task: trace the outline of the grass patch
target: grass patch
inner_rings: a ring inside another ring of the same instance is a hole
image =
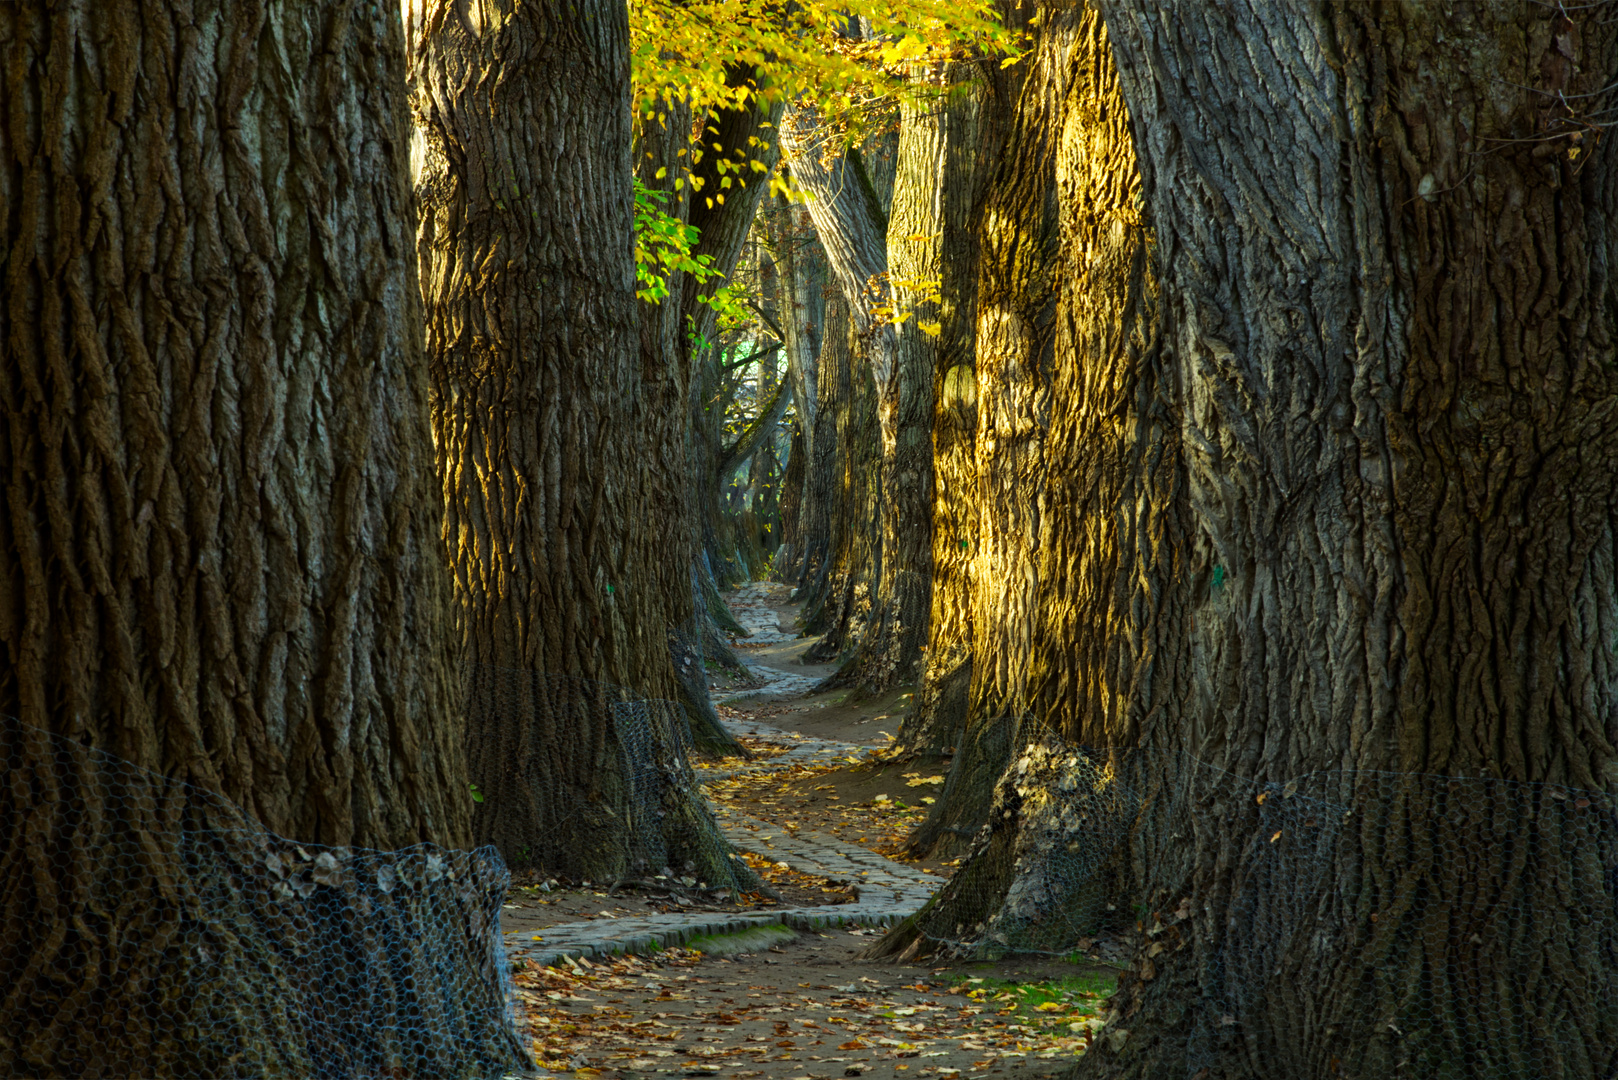
[[[951,989],[987,1006],[997,1007],[1001,1014],[1014,1017],[1016,1022],[1047,1032],[1095,1017],[1103,1011],[1106,999],[1116,990],[1117,974],[1097,969],[1049,979],[1024,981],[982,977],[965,977]]]
[[[699,936],[685,943],[685,948],[701,951],[705,956],[728,957],[757,952],[795,940],[798,934],[784,925],[770,925],[724,934]]]

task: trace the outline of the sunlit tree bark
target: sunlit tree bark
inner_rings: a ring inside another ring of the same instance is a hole
[[[959,372],[946,390],[951,402],[973,401],[976,425],[973,463],[959,470],[970,483],[977,532],[969,539],[971,600],[971,662],[964,724],[957,727],[955,756],[940,799],[910,841],[913,852],[963,852],[988,814],[994,783],[1010,758],[1031,699],[1032,646],[1041,603],[1038,558],[1049,514],[1042,492],[1050,474],[1045,455],[1056,366],[1072,359],[1055,353],[1058,299],[1062,288],[1058,169],[1073,103],[1089,89],[1086,79],[1100,52],[1097,16],[1061,5],[1045,7],[1028,73],[1020,88],[1002,158],[988,180],[977,228],[981,254],[977,285],[973,373]]]

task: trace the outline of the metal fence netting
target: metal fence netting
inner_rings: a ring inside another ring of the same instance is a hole
[[[1225,1076],[1234,1055],[1248,1062],[1318,1060],[1319,1075],[1376,1075],[1573,1078],[1618,1075],[1618,807],[1608,794],[1555,784],[1392,772],[1327,771],[1275,782],[1243,778],[1178,752],[1081,747],[1036,730],[996,784],[991,812],[963,867],[913,923],[936,956],[959,959],[1019,954],[1061,955],[1123,966],[1107,1030],[1122,1044],[1140,999],[1173,963],[1194,965],[1197,995],[1186,1076]]]
[[[494,848],[458,852],[426,844],[389,852],[298,843],[269,832],[224,798],[9,717],[0,718],[0,759],[11,807],[24,809],[0,834],[0,908],[9,924],[0,930],[0,1075],[227,1077],[495,1077],[532,1070],[512,1009],[498,920],[509,876]]]

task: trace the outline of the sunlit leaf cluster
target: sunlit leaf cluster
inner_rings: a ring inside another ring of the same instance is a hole
[[[840,0],[835,4],[814,0],[789,4],[774,0],[637,0],[631,5],[632,65],[637,108],[644,119],[666,111],[670,102],[684,100],[698,116],[716,109],[800,99],[826,113],[837,113],[874,92],[899,92],[909,81],[913,64],[976,55],[1014,56],[1019,43],[997,22],[990,0]],[[749,74],[745,81],[727,77],[737,69]]]

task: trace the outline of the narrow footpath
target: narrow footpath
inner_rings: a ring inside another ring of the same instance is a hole
[[[715,693],[721,719],[755,757],[698,764],[698,776],[726,836],[780,898],[705,896],[694,880],[665,894],[611,893],[601,882],[517,881],[502,918],[523,1020],[544,1069],[583,1077],[722,1076],[742,1080],[826,1080],[847,1077],[989,1080],[997,1074],[1044,1077],[1088,1046],[1113,976],[1109,970],[1045,960],[1004,960],[934,968],[862,960],[856,956],[891,925],[919,910],[954,867],[896,860],[900,840],[921,817],[943,779],[884,758],[911,696],[907,687],[882,701],[846,702],[846,693],[816,690],[833,668],[800,660],[814,640],[794,636],[797,612],[784,586],[756,581],[731,592],[726,600],[750,636],[735,642],[759,686]]]

